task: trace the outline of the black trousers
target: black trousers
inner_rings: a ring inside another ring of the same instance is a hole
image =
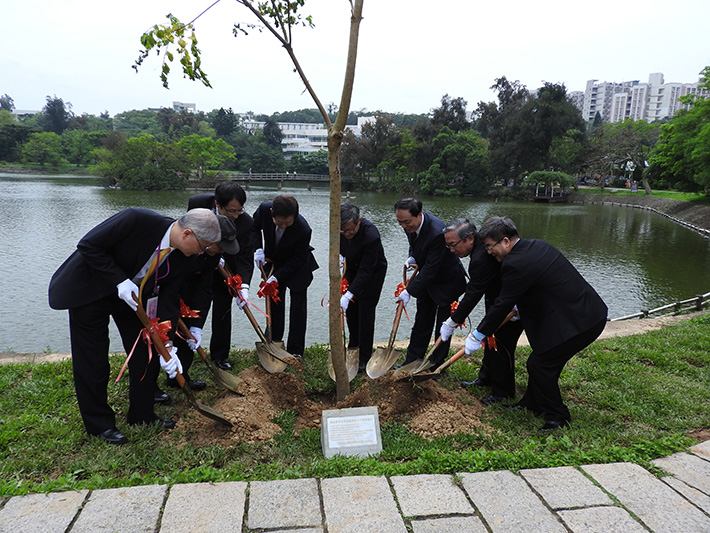
[[[286,347],[287,351],[294,355],[303,355],[305,348],[305,340],[307,320],[307,289],[299,291],[294,291],[288,288],[288,299],[290,300],[289,317],[289,332]],[[285,312],[287,296],[285,288],[279,287],[279,291],[280,303],[271,302],[271,317],[272,339],[275,341],[282,341],[285,330]]]
[[[143,327],[133,310],[116,296],[112,295],[87,305],[69,310],[73,373],[78,405],[87,433],[97,435],[108,429],[116,428],[115,414],[108,402],[108,387],[110,368],[108,357],[109,347],[109,317],[113,318],[121,336],[126,354],[130,353],[135,343],[135,349],[128,364],[128,374],[121,379],[129,379],[129,407],[126,420],[130,424],[153,422],[156,418],[153,408],[153,398],[157,374],[159,370],[159,355],[155,349],[149,362],[147,345],[141,340],[136,341]]]
[[[486,345],[479,375],[480,379],[489,383],[491,387],[491,395],[502,397],[513,397],[515,393],[515,351],[520,336],[523,330],[522,320],[518,320],[504,324],[495,334],[497,350],[489,349]]]
[[[451,315],[451,308],[449,304],[439,307],[427,293],[417,297],[417,308],[404,364],[412,362],[417,359],[423,359],[432,338],[432,332],[436,333],[437,339],[442,323]],[[441,344],[432,354],[430,359],[435,368],[444,362],[449,351],[451,339]]]
[[[210,355],[213,361],[219,361],[226,360],[229,354],[231,346],[232,320],[232,312],[233,298],[229,291],[229,289],[219,271],[215,271],[212,288],[213,299],[212,308],[212,333],[209,347],[210,351]],[[205,312],[209,312],[208,308]]]
[[[379,290],[368,293],[364,292],[350,302],[346,312],[346,316],[349,335],[348,348],[359,348],[359,361],[360,365],[366,364],[371,357],[373,345],[376,314],[376,310],[380,297],[383,284],[379,284]]]
[[[529,377],[527,389],[519,404],[533,411],[544,415],[547,420],[564,420],[569,421],[571,417],[568,408],[564,405],[559,387],[559,377],[565,365],[573,356],[593,342],[602,332],[606,324],[606,318],[599,323],[586,331],[545,352],[540,353],[533,351],[528,358],[527,367]]]

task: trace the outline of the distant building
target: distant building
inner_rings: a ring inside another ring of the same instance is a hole
[[[676,82],[664,83],[664,77],[662,73],[651,73],[647,84],[636,80],[619,83],[615,82],[603,82],[599,83],[595,80],[588,80],[580,105],[579,92],[570,93],[570,97],[582,113],[584,120],[593,121],[598,112],[603,122],[620,122],[630,118],[637,120],[644,120],[651,122],[671,117],[678,111],[689,107],[680,101],[681,97],[692,94],[707,98],[709,94],[707,90],[699,87],[700,82],[692,83],[680,83]]]
[[[192,103],[185,103],[174,101],[172,103],[174,111],[178,113],[184,111],[189,113],[193,113],[193,114],[197,112],[196,108],[196,104]]]
[[[283,134],[282,143],[282,150],[285,158],[289,159],[296,154],[304,155],[321,150],[327,150],[327,144],[328,132],[323,124],[309,123],[276,122]],[[265,123],[242,117],[242,126],[247,133],[253,133],[259,130],[263,129]],[[346,129],[351,130],[356,137],[359,137],[362,125],[368,122],[374,121],[376,117],[358,117],[358,124],[346,126]]]

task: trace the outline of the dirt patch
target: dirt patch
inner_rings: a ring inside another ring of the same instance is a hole
[[[479,417],[484,408],[476,398],[464,390],[452,391],[439,386],[435,379],[415,384],[389,376],[374,380],[368,379],[341,403],[310,399],[306,394],[298,375],[288,372],[270,374],[258,366],[243,370],[238,376],[244,380],[238,388],[243,397],[226,392],[211,405],[233,424],[232,428],[226,428],[207,418],[191,412],[180,419],[179,426],[183,435],[183,443],[199,446],[217,443],[225,447],[241,442],[256,443],[270,440],[282,430],[272,421],[283,411],[296,410],[295,434],[306,428],[320,428],[322,410],[377,405],[380,422],[397,421],[405,424],[415,433],[429,439],[437,436],[488,429]]]

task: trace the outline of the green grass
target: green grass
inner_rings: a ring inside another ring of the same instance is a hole
[[[652,197],[658,197],[690,202],[703,205],[710,205],[710,198],[707,194],[683,192],[672,190],[665,190],[653,189]],[[599,187],[585,186],[581,186],[573,192],[585,194],[602,194],[616,196],[647,197],[642,187],[636,192],[631,192],[630,189],[607,186],[603,189]]]
[[[185,436],[179,425],[173,432],[126,426],[127,378],[109,386],[110,402],[116,410],[120,428],[126,433],[131,443],[115,448],[85,434],[76,406],[70,362],[1,366],[0,376],[0,496],[74,489],[90,489],[148,484],[362,475],[391,475],[468,472],[629,461],[651,469],[650,460],[684,449],[696,442],[689,436],[696,430],[710,428],[710,313],[658,331],[597,342],[570,361],[561,377],[562,392],[573,416],[573,425],[550,436],[539,431],[543,421],[529,412],[507,411],[495,405],[482,414],[491,431],[440,437],[430,441],[408,431],[404,424],[382,422],[383,453],[375,458],[338,457],[326,460],[322,456],[319,430],[308,429],[294,435],[295,411],[281,412],[274,421],[283,429],[272,441],[255,445],[239,444],[229,447],[184,445]],[[334,385],[324,372],[327,346],[314,346],[307,350],[304,387],[310,396],[334,396]],[[474,378],[479,362],[460,360],[438,382],[440,386],[459,391],[458,380]],[[241,351],[232,355],[236,373],[257,363],[254,353]],[[524,363],[529,349],[518,349],[516,382],[523,391],[527,380]],[[208,406],[221,391],[211,385],[199,398]],[[208,370],[198,362],[192,367],[193,378],[209,378]],[[112,356],[112,371],[115,376],[124,359]],[[175,407],[158,407],[159,416],[172,416]],[[480,400],[489,390],[478,387],[472,391]],[[175,393],[174,403],[185,408],[185,398]],[[351,383],[354,388],[363,382],[359,376]],[[199,416],[193,409],[184,416]]]

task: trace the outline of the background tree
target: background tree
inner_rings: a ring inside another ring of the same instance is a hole
[[[455,133],[466,130],[471,128],[471,122],[468,121],[466,109],[467,103],[464,99],[460,97],[453,99],[447,94],[442,97],[440,107],[434,109],[432,113],[431,122],[432,126],[439,132],[443,127],[447,127]]]
[[[303,70],[292,46],[292,30],[299,26],[313,26],[311,17],[302,15],[298,10],[305,4],[305,0],[276,0],[255,4],[248,0],[240,0],[239,4],[248,9],[256,18],[261,26],[277,40],[289,56],[295,69],[322,116],[328,133],[329,172],[330,176],[329,278],[330,285],[329,298],[333,305],[329,306],[329,327],[330,345],[336,378],[336,393],[339,401],[349,393],[349,382],[345,365],[345,351],[341,341],[340,308],[336,304],[340,297],[340,277],[339,254],[341,183],[339,162],[340,150],[352,96],[360,24],[362,19],[363,0],[350,0],[351,18],[348,50],[343,87],[336,119],[332,121]],[[201,68],[200,54],[192,24],[184,25],[172,15],[168,15],[170,25],[156,26],[140,38],[144,48],[135,64],[136,69],[147,58],[151,51],[166,48],[160,76],[165,87],[174,55],[170,48],[175,43],[184,75],[193,80],[198,80],[210,87],[209,81]],[[245,34],[255,25],[237,23],[233,31],[235,35]]]
[[[263,127],[263,137],[267,144],[280,150],[281,150],[281,143],[283,138],[283,134],[281,130],[276,121],[270,118],[267,118]]]
[[[203,179],[206,170],[218,170],[224,168],[227,163],[235,158],[234,148],[227,143],[222,139],[215,140],[211,138],[201,136],[196,134],[192,134],[184,137],[177,142],[176,147],[180,149],[187,160],[196,171],[197,177]]]
[[[59,135],[68,127],[69,122],[72,117],[71,108],[71,103],[66,103],[55,95],[54,97],[47,96],[45,105],[42,110],[42,115],[41,122],[44,130],[53,132]]]
[[[69,163],[75,164],[76,166],[87,165],[94,162],[92,154],[93,150],[100,147],[109,132],[105,131],[99,132],[92,132],[73,129],[69,129],[64,131],[61,137],[63,151]]]
[[[211,124],[217,135],[223,138],[228,137],[237,130],[238,120],[231,107],[227,110],[221,108],[215,113],[211,121]]]
[[[11,112],[15,109],[14,101],[9,95],[5,94],[0,97],[0,109],[5,110]]]
[[[28,127],[22,124],[16,123],[0,124],[0,161],[17,162],[21,160],[21,146],[28,140],[32,130]]]
[[[296,172],[299,174],[309,174],[322,175],[328,173],[328,155],[326,150],[319,150],[305,155],[298,154],[294,154],[288,162],[288,167],[291,172]]]
[[[30,134],[29,138],[22,146],[22,160],[26,163],[37,163],[41,166],[49,165],[56,168],[67,161],[62,156],[62,145],[60,136],[53,132],[36,132]]]

